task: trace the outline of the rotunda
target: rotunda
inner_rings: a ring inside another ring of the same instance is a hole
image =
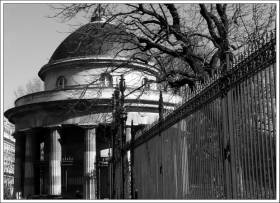
[[[132,38],[127,35],[124,28],[102,21],[93,20],[72,33],[60,44],[51,57],[48,63],[41,68],[38,74],[44,83],[44,91],[26,95],[17,99],[14,108],[7,110],[4,114],[9,121],[15,125],[15,131],[14,136],[16,140],[14,194],[21,193],[24,197],[28,195],[45,193],[57,195],[75,196],[75,191],[80,191],[83,195],[83,199],[109,198],[110,172],[109,167],[106,161],[110,155],[113,117],[112,96],[122,76],[124,77],[126,84],[124,103],[127,114],[126,127],[126,135],[129,140],[129,130],[132,119],[136,129],[140,129],[146,125],[152,123],[158,116],[159,88],[154,84],[146,83],[150,80],[155,80],[153,74],[154,68],[150,62],[145,65],[136,60],[131,60],[132,54],[137,54],[137,50],[131,42]],[[163,95],[164,105],[173,107],[179,98],[164,91]]]

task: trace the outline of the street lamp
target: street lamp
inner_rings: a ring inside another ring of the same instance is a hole
[[[121,113],[123,111],[124,105],[124,99],[125,95],[124,97],[124,92],[126,89],[126,85],[125,80],[123,75],[122,74],[120,80],[119,85],[119,89],[121,93],[121,105],[120,103],[121,107]]]
[[[116,162],[117,154],[119,154],[115,151],[121,147],[119,146],[117,146],[116,143],[115,137],[117,134],[117,123],[121,122],[120,121],[119,117],[120,101],[119,95],[120,97],[120,92],[119,87],[116,87],[113,94],[112,95],[112,101],[113,117],[112,136],[112,164],[112,172],[111,191],[111,198],[113,199],[115,196],[115,178]]]

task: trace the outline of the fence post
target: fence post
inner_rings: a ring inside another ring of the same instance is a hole
[[[131,174],[131,183],[130,181],[131,187],[131,199],[132,199],[136,198],[134,196],[134,147],[135,135],[135,131],[134,127],[133,120],[131,120],[131,142],[132,144],[130,157],[131,161],[130,160]]]
[[[237,199],[236,167],[235,156],[235,149],[234,151],[235,146],[233,128],[234,128],[233,115],[233,105],[232,103],[233,99],[232,94],[232,90],[227,90],[227,88],[226,87],[222,100],[222,117],[223,123],[224,145],[224,156],[225,173],[226,179],[225,177],[226,185],[226,195],[227,199]],[[226,71],[229,71],[230,69],[229,52],[226,52]]]
[[[158,184],[159,188],[160,188],[159,191],[160,197],[158,198],[164,199],[164,191],[165,187],[164,182],[163,163],[164,158],[163,153],[163,142],[164,144],[163,137],[161,131],[161,127],[163,119],[163,99],[162,92],[160,89],[159,98],[159,104],[158,108],[159,112],[159,125],[160,131],[159,131],[160,149],[160,158],[159,175],[159,179],[161,179],[160,184]]]
[[[235,148],[235,144],[234,133],[233,128],[234,130],[233,113],[233,90],[229,90],[227,93],[228,121],[228,131],[229,135],[230,151],[230,162],[231,170],[232,188],[232,197],[233,199],[237,199],[237,182],[236,165]],[[229,52],[226,52],[226,59],[227,71],[231,70],[230,69],[230,67]]]

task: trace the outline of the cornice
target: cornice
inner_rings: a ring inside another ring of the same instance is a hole
[[[84,56],[82,57],[76,57],[63,59],[54,61],[44,65],[40,70],[38,73],[38,75],[44,82],[44,78],[47,73],[51,71],[57,70],[59,68],[68,68],[75,65],[80,64],[86,65],[95,64],[112,64],[112,65],[124,63],[124,68],[132,68],[153,73],[157,71],[153,63],[144,64],[136,61],[128,62],[129,58],[118,57],[113,59],[111,57],[107,57],[103,56],[102,57],[98,56]]]

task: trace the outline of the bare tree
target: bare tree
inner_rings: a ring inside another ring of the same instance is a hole
[[[44,85],[42,81],[41,82],[40,78],[36,77],[31,80],[30,78],[25,87],[25,88],[22,86],[18,86],[17,90],[14,91],[14,95],[16,99],[25,95],[42,91],[44,90]]]
[[[52,17],[58,19],[64,23],[80,15],[92,20],[99,20],[103,17],[107,20],[100,28],[83,26],[75,30],[80,36],[72,42],[68,42],[67,46],[68,54],[65,50],[65,57],[74,57],[81,52],[86,55],[93,53],[100,55],[109,53],[113,59],[111,67],[105,70],[109,74],[124,74],[134,70],[127,68],[128,65],[136,61],[143,64],[147,70],[143,72],[143,76],[148,75],[155,77],[155,80],[147,80],[148,85],[155,83],[162,87],[175,92],[188,86],[191,91],[196,87],[197,80],[203,82],[207,77],[211,77],[214,73],[224,71],[226,52],[231,52],[231,60],[237,51],[242,51],[247,44],[256,42],[267,33],[275,28],[276,10],[276,4],[94,4],[54,4],[49,7],[56,12]],[[99,75],[89,75],[88,79],[84,85],[84,89],[75,93],[80,95],[78,100],[68,106],[69,110],[75,113],[75,109],[89,91],[91,85],[97,86],[101,83]],[[145,92],[144,83],[141,87],[136,87],[130,92],[140,98]],[[83,105],[87,110],[99,100],[97,99]],[[97,96],[102,90],[102,84],[99,91],[94,90],[91,94]],[[126,57],[127,61],[117,62],[119,57]]]
[[[231,58],[234,52],[242,49],[247,43],[253,43],[274,28],[276,15],[276,4],[124,4],[119,5],[113,4],[104,4],[101,12],[105,13],[108,17],[106,23],[113,22],[117,25],[118,32],[118,36],[125,34],[131,36],[120,39],[120,43],[129,43],[134,46],[124,47],[115,55],[125,51],[134,52],[129,60],[138,60],[146,65],[150,60],[154,62],[155,71],[151,71],[157,79],[156,83],[167,82],[171,88],[176,88],[187,85],[193,90],[196,81],[203,81],[208,75],[212,76],[213,72],[219,71],[223,71],[225,60],[225,55],[228,50],[232,53]],[[90,18],[96,8],[100,4],[75,4],[67,5],[64,4],[60,5],[51,5],[51,8],[55,10],[56,14],[52,17],[58,18],[63,22],[67,21],[82,13],[83,16]],[[111,35],[116,35],[116,30],[106,34],[104,38],[109,39]],[[174,61],[181,64],[178,66],[174,66]],[[99,17],[96,13],[92,17]]]

